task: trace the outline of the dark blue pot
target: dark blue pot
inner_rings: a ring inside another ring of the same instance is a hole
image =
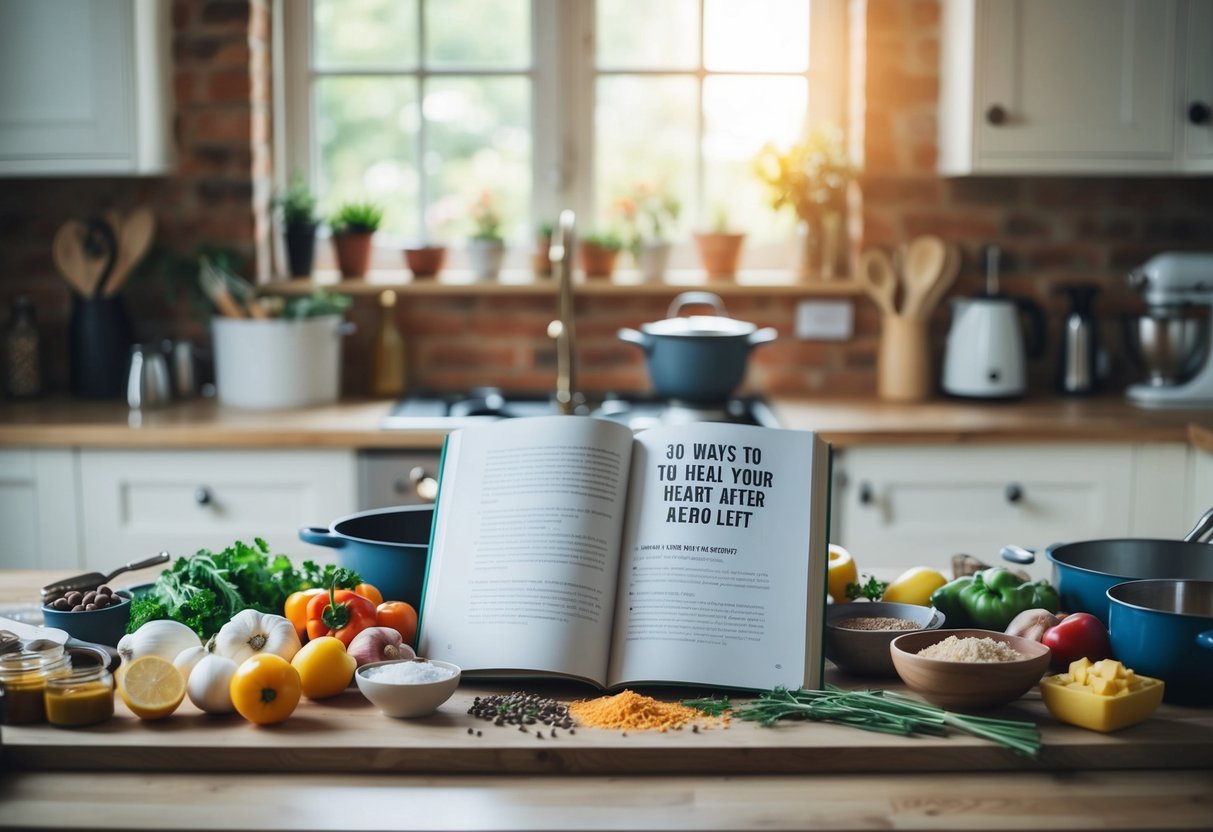
[[[1115,658],[1139,674],[1159,678],[1165,682],[1164,699],[1169,702],[1206,707],[1213,705],[1213,581],[1193,580],[1146,580],[1119,583],[1108,590],[1111,644]]]
[[[304,527],[299,530],[299,538],[307,543],[336,549],[339,565],[358,571],[362,579],[379,589],[385,600],[403,600],[419,609],[428,556],[433,519],[433,506],[425,505],[384,508],[363,512],[335,520],[330,528]]]

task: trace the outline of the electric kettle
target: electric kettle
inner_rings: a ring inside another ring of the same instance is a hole
[[[991,246],[986,251],[986,290],[976,297],[952,299],[952,322],[946,341],[942,386],[945,393],[956,396],[983,399],[1013,398],[1025,394],[1027,387],[1027,355],[1037,355],[1043,351],[1045,330],[1043,309],[1032,300],[998,294],[999,248]],[[1023,322],[1025,315],[1030,325],[1026,338]]]

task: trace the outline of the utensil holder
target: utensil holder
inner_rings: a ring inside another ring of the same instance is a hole
[[[925,319],[904,317],[899,315],[886,315],[883,319],[877,366],[877,385],[878,395],[881,399],[904,402],[924,401],[932,395],[927,325]]]
[[[69,333],[69,368],[70,390],[74,396],[89,398],[120,398],[125,393],[130,350],[133,341],[131,324],[120,296],[84,298],[73,294]]]

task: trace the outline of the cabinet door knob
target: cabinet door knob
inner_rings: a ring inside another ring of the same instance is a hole
[[[996,104],[991,106],[986,110],[985,117],[987,122],[992,125],[997,126],[1004,124],[1007,119],[1007,111],[1000,105]]]
[[[861,505],[871,505],[874,501],[874,496],[871,484],[867,482],[862,482],[859,487],[858,498]]]
[[[213,498],[210,489],[204,486],[199,486],[195,491],[194,498],[197,505],[202,506],[206,506],[211,504]]]
[[[1194,125],[1200,125],[1209,124],[1212,113],[1210,105],[1202,101],[1194,101],[1189,105],[1187,113],[1189,122]]]
[[[1022,487],[1018,484],[1012,483],[1006,486],[1005,491],[1005,497],[1009,503],[1016,504],[1022,501],[1024,495]]]

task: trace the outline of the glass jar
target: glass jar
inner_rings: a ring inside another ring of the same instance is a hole
[[[114,678],[103,665],[97,664],[73,668],[70,673],[46,680],[44,697],[46,718],[50,724],[62,727],[74,727],[96,724],[112,718],[114,711]]]
[[[70,657],[62,652],[61,646],[57,654],[52,650],[33,652],[26,651],[0,655],[0,723],[7,725],[35,724],[46,721],[44,694],[48,679],[56,679],[71,673]]]

